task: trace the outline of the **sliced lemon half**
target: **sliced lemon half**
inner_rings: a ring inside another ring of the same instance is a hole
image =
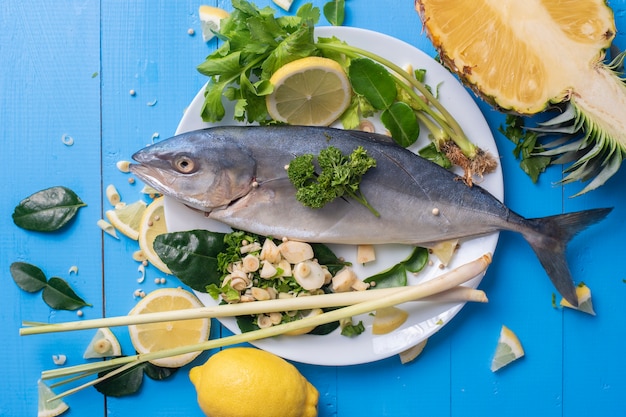
[[[216,36],[214,32],[219,31],[222,19],[228,17],[229,13],[225,10],[220,8],[206,5],[201,5],[199,8],[199,17],[201,24],[201,30],[203,38],[203,41],[207,42]]]
[[[210,319],[196,319],[169,321],[128,326],[132,344],[138,353],[144,354],[196,344],[208,340],[210,328]],[[128,314],[133,315],[158,312],[165,312],[195,308],[203,306],[197,297],[188,291],[180,288],[163,288],[152,292],[138,302],[136,306]],[[195,359],[202,352],[193,352],[149,361],[160,367],[177,368],[183,366]]]
[[[139,236],[139,227],[142,216],[147,206],[146,202],[139,200],[130,204],[120,204],[116,205],[115,209],[107,210],[104,214],[114,228],[126,236],[134,240],[137,240]]]
[[[156,236],[167,233],[167,228],[164,213],[164,204],[163,206],[164,197],[159,197],[147,206],[140,221],[138,239],[139,246],[145,256],[150,263],[164,273],[171,274],[171,272],[155,251],[153,246]]]
[[[494,356],[492,360],[491,367],[492,372],[494,372],[501,368],[518,359],[524,355],[524,350],[516,334],[507,327],[503,325],[502,327]]]
[[[269,115],[275,120],[294,125],[323,126],[329,125],[339,118],[348,107],[351,101],[352,89],[348,78],[343,68],[336,62],[331,59],[320,57],[307,57],[290,62],[278,69],[270,78],[270,82],[274,87],[274,91],[265,98]]]

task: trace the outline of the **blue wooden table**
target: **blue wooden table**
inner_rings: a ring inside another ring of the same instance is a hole
[[[141,184],[130,184],[114,164],[146,144],[173,134],[184,110],[206,79],[194,69],[217,44],[204,42],[199,34],[198,1],[174,1],[68,0],[64,2],[5,0],[0,7],[0,178],[3,194],[0,200],[0,334],[4,340],[0,384],[0,417],[34,416],[37,411],[37,381],[42,370],[56,368],[51,356],[64,353],[68,366],[83,363],[82,354],[93,332],[80,332],[26,337],[17,335],[22,320],[57,322],[78,319],[75,312],[52,310],[43,303],[39,294],[27,294],[15,285],[9,273],[10,263],[21,260],[40,266],[48,276],[64,277],[92,307],[82,308],[84,319],[126,314],[136,302],[133,293],[138,286],[137,264],[130,257],[137,243],[104,235],[95,225],[108,207],[103,187],[114,183],[126,201],[135,201]],[[467,305],[455,319],[432,338],[418,360],[403,366],[397,357],[361,365],[334,367],[295,364],[320,392],[319,416],[585,416],[626,416],[626,292],[624,258],[626,239],[626,168],[600,189],[577,198],[570,198],[581,185],[554,186],[562,176],[561,168],[551,168],[536,185],[522,172],[512,155],[512,144],[497,131],[505,117],[477,100],[492,130],[501,155],[507,205],[529,218],[595,207],[616,207],[607,219],[573,240],[568,257],[574,277],[591,287],[597,317],[552,306],[553,289],[528,245],[517,235],[502,232],[493,262],[481,284],[491,300],[487,305]],[[91,388],[65,399],[70,406],[67,416],[202,416],[185,368],[168,381],[146,380],[138,395],[109,399]],[[68,229],[49,236],[16,228],[10,216],[18,201],[37,190],[57,185],[69,186],[88,204]],[[345,25],[375,30],[401,39],[435,56],[411,1],[384,0],[372,2],[350,0]],[[488,369],[500,328],[504,323],[516,332],[526,349],[526,357],[495,374]],[[625,49],[626,3],[613,0],[618,30],[616,45]],[[126,352],[132,351],[126,330],[114,329]],[[148,267],[144,291],[160,287],[152,280],[158,274]],[[229,1],[212,1],[208,3],[230,10]],[[61,142],[65,134],[75,139],[71,147]],[[212,336],[218,337],[222,331],[216,322]],[[257,6],[271,5],[270,0],[257,0]],[[295,0],[292,12],[305,2]],[[180,285],[173,277],[165,285]],[[75,264],[78,274],[68,271]]]

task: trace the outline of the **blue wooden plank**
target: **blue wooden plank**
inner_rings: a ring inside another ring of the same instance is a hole
[[[84,349],[90,335],[54,335],[26,338],[18,336],[18,329],[22,320],[54,322],[78,319],[75,312],[52,311],[43,302],[40,294],[27,294],[17,288],[9,274],[9,265],[15,261],[26,261],[40,266],[49,277],[57,276],[67,280],[77,293],[94,306],[82,309],[85,318],[99,317],[102,313],[102,288],[100,232],[95,223],[101,214],[100,173],[100,97],[99,2],[70,1],[62,3],[9,1],[3,3],[0,18],[3,29],[0,39],[0,66],[4,69],[0,81],[0,101],[2,108],[0,171],[4,196],[0,201],[0,265],[3,287],[0,315],[0,333],[4,336],[8,372],[0,382],[0,390],[4,393],[0,413],[7,416],[35,415],[37,411],[37,381],[42,370],[56,368],[51,355],[66,354],[68,365],[81,363]],[[31,193],[54,185],[64,185],[74,190],[89,205],[80,211],[75,221],[66,229],[54,234],[42,234],[20,230],[10,221],[14,205]],[[70,415],[87,415],[94,411],[104,413],[104,399],[100,395],[73,398]],[[74,138],[74,146],[63,145],[61,138],[66,134]],[[69,274],[69,267],[78,266],[78,274]]]

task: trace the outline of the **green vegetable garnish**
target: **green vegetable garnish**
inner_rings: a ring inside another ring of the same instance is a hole
[[[360,183],[363,175],[371,168],[376,166],[376,161],[368,155],[366,150],[359,146],[347,157],[343,155],[339,149],[331,146],[320,151],[317,161],[321,171],[318,175],[315,171],[314,156],[310,154],[299,155],[290,162],[287,172],[290,180],[297,190],[296,195],[297,200],[307,207],[320,208],[337,198],[346,195],[354,199],[369,209],[377,218],[380,214],[369,204],[360,189]]]
[[[430,136],[439,151],[446,153],[452,162],[465,170],[465,178],[469,184],[472,176],[491,172],[497,164],[491,155],[481,150],[468,139],[460,126],[424,83],[425,71],[408,72],[399,66],[376,54],[347,44],[336,38],[314,38],[314,27],[320,17],[320,9],[307,3],[300,7],[294,16],[275,17],[272,9],[268,7],[260,9],[245,0],[232,0],[233,12],[223,20],[216,36],[223,41],[222,46],[211,54],[197,68],[199,72],[209,77],[201,116],[205,122],[221,121],[225,114],[222,97],[234,102],[234,119],[243,122],[257,122],[262,125],[277,123],[268,116],[265,98],[273,92],[273,87],[269,81],[273,73],[289,62],[311,56],[320,56],[335,60],[346,69],[355,92],[351,104],[340,118],[345,129],[357,128],[361,119],[369,117],[380,111],[381,121],[390,132],[394,140],[402,146],[409,146],[418,139],[420,122],[430,131]],[[324,14],[331,24],[340,25],[344,17],[344,1],[331,1],[324,5]]]
[[[513,151],[514,157],[520,161],[520,166],[525,173],[532,179],[533,183],[537,182],[540,174],[549,166],[552,160],[549,156],[539,155],[545,150],[538,140],[539,137],[537,133],[524,128],[524,117],[513,115],[507,115],[505,121],[505,126],[500,126],[498,130],[506,137],[516,145]]]

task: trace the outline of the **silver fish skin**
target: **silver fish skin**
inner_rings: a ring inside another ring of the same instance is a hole
[[[607,216],[611,208],[595,209],[535,219],[527,219],[515,213],[484,189],[476,185],[469,187],[453,173],[397,145],[387,135],[322,127],[284,126],[220,126],[182,134],[146,147],[132,155],[137,164],[131,164],[131,172],[160,192],[233,228],[263,235],[313,242],[351,244],[376,244],[399,243],[428,247],[437,242],[458,238],[470,238],[504,230],[521,233],[534,250],[556,288],[571,304],[578,305],[575,289],[565,257],[566,243],[580,231]],[[312,209],[304,206],[295,199],[295,189],[287,177],[286,167],[294,157],[303,154],[317,154],[329,146],[339,148],[345,156],[361,145],[378,164],[365,174],[360,185],[363,196],[381,214],[377,218],[363,205],[349,198],[337,199],[320,209]]]

